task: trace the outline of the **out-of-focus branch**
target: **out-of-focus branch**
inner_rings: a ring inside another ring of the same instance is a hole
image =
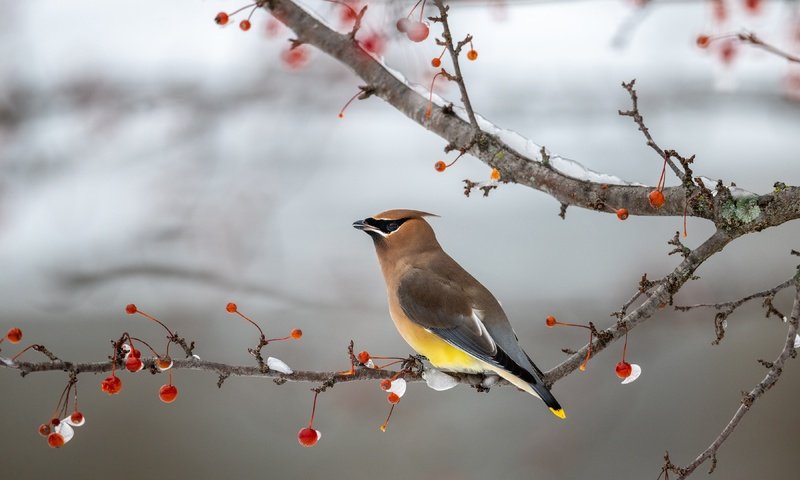
[[[469,152],[500,172],[502,181],[521,184],[549,194],[562,204],[606,212],[610,211],[608,206],[627,208],[630,215],[665,216],[690,216],[709,219],[731,231],[742,233],[764,229],[800,217],[800,188],[789,186],[768,194],[753,197],[753,201],[759,206],[758,215],[745,221],[731,221],[725,210],[733,200],[730,195],[717,195],[712,209],[699,202],[689,202],[684,212],[686,196],[684,187],[664,188],[665,204],[661,209],[652,208],[647,198],[652,187],[629,184],[615,184],[613,177],[584,170],[586,178],[575,178],[559,171],[555,160],[562,161],[577,169],[583,167],[554,155],[548,162],[518,151],[503,140],[503,132],[489,125],[476,115],[481,131],[477,136],[471,124],[459,115],[465,113],[453,106],[434,105],[431,117],[427,117],[428,104],[427,93],[413,87],[366,52],[346,34],[337,32],[290,0],[271,0],[265,6],[280,21],[292,29],[303,42],[313,45],[350,68],[369,85],[375,88],[375,94],[419,124],[447,140],[449,145],[471,145]]]
[[[737,33],[737,37],[741,42],[750,44],[756,47],[766,51],[772,54],[783,58],[790,62],[796,63],[800,63],[800,57],[797,56],[784,51],[764,41],[754,33],[750,32]]]
[[[711,459],[712,465],[709,473],[713,472],[716,465],[716,454],[719,449],[739,424],[744,416],[761,396],[774,386],[783,372],[784,365],[787,359],[796,357],[795,343],[800,317],[800,282],[793,278],[793,283],[797,289],[789,321],[789,327],[782,351],[774,362],[769,365],[767,375],[753,389],[744,396],[739,407],[729,422],[711,444],[691,463],[684,468],[678,469],[679,479],[685,479],[707,460]]]

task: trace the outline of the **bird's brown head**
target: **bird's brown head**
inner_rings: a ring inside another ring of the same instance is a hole
[[[432,228],[423,217],[436,216],[436,215],[416,210],[396,209],[382,212],[368,218],[354,222],[353,227],[363,231],[372,237],[379,256],[389,256],[396,257],[420,252],[435,248],[440,248]]]

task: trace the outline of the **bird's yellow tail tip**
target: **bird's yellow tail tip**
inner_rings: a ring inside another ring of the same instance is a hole
[[[566,418],[566,414],[564,410],[562,409],[555,409],[551,407],[550,406],[550,411],[556,416],[561,419],[565,419]]]

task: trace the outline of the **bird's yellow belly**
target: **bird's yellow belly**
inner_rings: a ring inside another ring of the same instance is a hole
[[[390,313],[397,329],[405,341],[418,353],[425,356],[434,367],[461,372],[485,372],[490,370],[486,363],[451,345],[434,334],[408,320],[402,313],[398,315],[394,312]]]

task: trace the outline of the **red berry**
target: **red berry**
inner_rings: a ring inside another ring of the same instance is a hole
[[[229,22],[229,17],[227,13],[223,12],[219,12],[216,16],[214,20],[219,25],[225,25]]]
[[[58,426],[60,424],[60,420],[57,418],[52,418],[50,422],[52,426]]]
[[[380,34],[375,33],[366,37],[361,43],[362,47],[367,51],[377,55],[379,55],[383,53],[385,46],[385,42],[383,38]]]
[[[302,338],[303,334],[302,330],[300,329],[293,329],[290,334],[291,337],[296,340]]]
[[[239,26],[242,31],[246,31],[250,30],[251,26],[252,26],[250,21],[246,19],[243,19],[239,24]]]
[[[555,317],[551,315],[547,317],[546,318],[546,325],[549,327],[554,327],[557,323],[557,321]]]
[[[425,23],[421,22],[411,22],[406,33],[408,38],[412,41],[418,43],[423,41],[428,38],[429,32],[429,27]]]
[[[396,26],[397,30],[403,33],[407,33],[413,22],[409,19],[407,18],[402,18],[397,21]]]
[[[175,401],[178,395],[178,390],[172,383],[167,385],[162,385],[159,391],[159,397],[162,402],[167,403],[171,403]]]
[[[122,387],[122,383],[120,379],[113,375],[108,377],[101,382],[101,390],[109,395],[113,395],[119,393]]]
[[[144,365],[140,358],[138,358],[130,354],[125,361],[125,368],[129,371],[134,373],[139,371],[143,369]]]
[[[649,198],[649,202],[652,207],[657,209],[663,206],[665,202],[664,194],[659,190],[654,190],[649,193],[648,198]]]
[[[615,368],[616,375],[621,379],[624,379],[631,375],[632,369],[632,365],[627,362],[623,360],[618,363]]]
[[[395,404],[399,403],[400,399],[400,398],[396,393],[392,392],[393,393],[389,393],[387,397],[387,401],[391,404]]]
[[[387,379],[384,379],[380,381],[380,387],[382,390],[387,391],[391,388],[391,381]]]
[[[74,411],[70,416],[70,419],[73,424],[80,424],[84,421],[84,417],[82,413],[78,411]]]
[[[473,61],[475,61],[478,57],[478,53],[476,50],[472,49],[468,51],[466,55],[468,60]]]
[[[431,65],[435,68],[437,68],[441,66],[441,62],[440,58],[436,57],[431,60]]]
[[[710,43],[710,38],[708,35],[702,34],[697,36],[696,43],[699,48],[707,48]]]
[[[756,13],[760,10],[762,2],[761,0],[745,0],[745,6],[747,10],[751,13]]]
[[[230,313],[234,313],[237,312],[237,306],[236,304],[231,302],[226,305],[226,311]]]
[[[295,47],[284,51],[281,56],[285,64],[291,69],[298,69],[304,66],[308,59],[308,54],[306,49],[302,47]]]
[[[619,219],[621,220],[625,220],[628,218],[629,214],[628,210],[625,208],[621,208],[617,210],[616,209],[616,214]]]
[[[38,432],[41,436],[46,437],[51,433],[50,425],[46,424],[41,424],[38,428]]]
[[[726,39],[722,44],[720,50],[721,59],[724,64],[729,64],[733,61],[736,54],[737,54],[735,41],[732,39]]]
[[[47,438],[48,444],[51,448],[58,448],[62,447],[65,443],[64,437],[59,433],[50,433]]]
[[[297,437],[300,444],[305,447],[310,447],[314,446],[319,441],[320,435],[318,431],[309,427],[310,428],[304,428],[299,431]]]
[[[126,313],[131,315],[137,313],[138,310],[135,304],[127,304],[125,308]]]
[[[434,166],[435,170],[438,172],[443,172],[446,170],[447,166],[444,161],[437,161]]]
[[[497,181],[501,178],[501,174],[499,170],[495,168],[494,167],[490,173],[490,179],[493,181]]]
[[[366,364],[370,359],[370,354],[366,351],[361,351],[357,356],[358,361],[362,364]]]
[[[141,356],[141,351],[138,350],[132,347],[131,348],[128,354],[131,357],[140,358]]]
[[[6,335],[6,337],[11,343],[15,344],[20,342],[23,336],[21,329],[16,327],[12,327],[14,328],[9,329]]]

